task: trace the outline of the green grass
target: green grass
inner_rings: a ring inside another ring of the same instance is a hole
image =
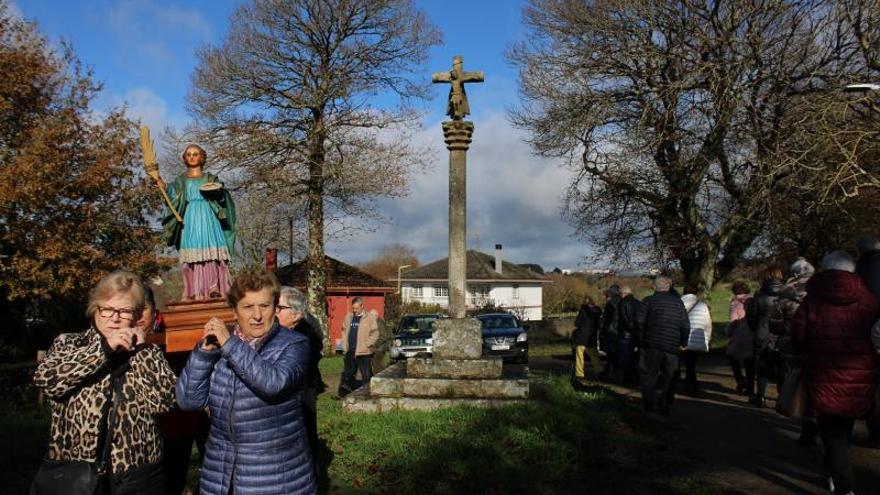
[[[685,460],[670,458],[659,462],[656,455],[657,441],[648,434],[659,426],[622,398],[598,386],[584,392],[574,391],[563,376],[532,380],[532,401],[526,404],[493,409],[458,407],[428,412],[398,411],[379,414],[345,414],[338,401],[325,394],[319,401],[319,432],[326,442],[332,493],[537,493],[688,493],[673,488],[686,465]]]

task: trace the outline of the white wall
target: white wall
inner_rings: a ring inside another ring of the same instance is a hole
[[[494,283],[490,287],[488,299],[496,305],[509,309],[526,321],[542,319],[542,284],[534,283],[520,283],[517,292],[512,284],[506,283],[502,284]],[[448,307],[448,297],[442,296],[437,298],[434,294],[434,284],[429,282],[422,283],[422,298],[417,298],[412,295],[414,283],[410,282],[403,282],[401,286],[403,302],[418,301],[424,304],[436,304],[442,307]],[[469,291],[467,301],[469,307],[482,304],[480,300],[474,300]],[[473,285],[483,285],[478,282]],[[445,284],[436,283],[445,287]],[[514,297],[516,291],[518,297]]]

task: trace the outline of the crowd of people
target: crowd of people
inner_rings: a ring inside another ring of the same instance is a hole
[[[318,366],[323,346],[319,326],[307,312],[304,294],[293,288],[280,286],[273,273],[258,269],[241,272],[230,285],[227,300],[235,319],[233,326],[211,317],[178,378],[158,346],[148,342],[147,335],[155,322],[156,306],[149,289],[132,272],[118,271],[107,275],[90,291],[87,310],[92,325],[85,332],[59,335],[35,371],[35,384],[51,400],[52,410],[48,453],[33,481],[30,493],[36,495],[70,493],[147,494],[183,493],[188,456],[165,455],[157,417],[175,408],[186,411],[208,411],[210,426],[204,446],[200,480],[201,494],[217,495],[264,493],[309,494],[317,492],[317,441],[316,396],[324,389]]]
[[[86,311],[92,325],[85,332],[59,335],[38,366],[34,381],[53,404],[47,457],[34,480],[32,494],[70,493],[71,482],[104,484],[108,494],[182,493],[181,463],[169,465],[166,460],[186,457],[165,454],[157,417],[170,410],[209,411],[210,424],[203,450],[200,492],[220,495],[255,493],[270,485],[280,493],[315,493],[317,476],[317,396],[325,389],[318,366],[323,351],[320,325],[307,313],[305,295],[293,288],[280,286],[273,274],[256,268],[237,275],[226,298],[236,321],[231,327],[216,317],[205,323],[202,336],[177,377],[159,347],[148,343],[147,336],[156,324],[157,312],[151,291],[134,274],[120,270],[107,275],[90,292]],[[876,404],[877,355],[880,350],[880,239],[860,240],[858,263],[843,250],[827,254],[818,272],[802,257],[788,267],[788,278],[775,266],[764,270],[759,288],[751,295],[746,281],[733,282],[726,353],[737,389],[756,408],[766,407],[768,386],[782,388],[785,378],[800,369],[810,397],[798,442],[813,446],[821,437],[831,493],[853,493],[854,482],[849,450],[855,420],[865,419],[874,445],[880,440],[880,413]],[[640,301],[629,286],[612,286],[606,290],[604,309],[587,297],[576,318],[573,340],[575,382],[584,383],[588,368],[600,379],[619,379],[625,384],[640,387],[645,411],[669,415],[677,390],[694,397],[700,393],[696,364],[710,349],[712,330],[711,308],[695,286],[686,285],[680,295],[668,276],[654,278],[654,293]],[[372,353],[379,335],[374,315],[356,298],[343,326],[344,370],[339,393],[352,389],[356,372],[369,381]]]
[[[858,263],[845,251],[834,251],[825,256],[819,272],[806,260],[798,257],[788,268],[787,278],[778,266],[763,270],[759,288],[752,295],[747,282],[738,279],[731,286],[726,353],[736,385],[736,393],[744,395],[751,406],[766,408],[768,387],[772,383],[781,391],[786,379],[802,379],[806,385],[806,405],[801,424],[800,445],[816,445],[820,437],[825,453],[824,467],[830,493],[855,494],[850,448],[855,420],[866,420],[871,447],[880,447],[880,395],[878,391],[880,340],[880,239],[871,237],[858,241]],[[607,379],[610,371],[621,370],[623,383],[633,385],[636,365],[645,410],[669,416],[683,367],[686,371],[681,391],[694,397],[700,393],[696,370],[698,359],[709,351],[712,335],[712,319],[708,303],[699,297],[697,287],[687,286],[679,296],[669,277],[659,276],[654,279],[654,293],[639,302],[628,287],[612,286],[606,290],[604,309],[588,296],[578,314],[572,336],[575,364],[573,370],[576,385],[585,381],[587,362],[598,379]],[[606,363],[602,365],[600,355],[605,354]]]

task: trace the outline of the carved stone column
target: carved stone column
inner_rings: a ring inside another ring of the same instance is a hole
[[[464,318],[466,311],[466,241],[467,237],[466,218],[467,205],[466,196],[466,159],[474,127],[473,122],[463,121],[447,121],[442,124],[446,144],[449,151],[449,239],[448,278],[449,310],[451,318]]]

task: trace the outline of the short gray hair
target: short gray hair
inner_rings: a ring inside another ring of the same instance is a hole
[[[671,288],[672,284],[672,278],[665,276],[657,276],[654,280],[654,287],[656,291],[661,292],[667,291]]]
[[[794,277],[811,276],[815,273],[815,269],[812,264],[803,257],[799,257],[790,265],[789,270],[790,275]]]
[[[860,255],[862,255],[870,251],[876,250],[880,250],[880,237],[874,236],[863,236],[856,241],[856,247]]]
[[[632,288],[628,285],[624,285],[620,287],[620,291],[623,296],[629,295],[632,294]]]
[[[282,286],[280,292],[280,302],[290,307],[292,311],[305,313],[307,306],[307,298],[301,291],[295,288],[287,286]]]
[[[354,297],[351,302],[352,306],[354,304],[359,304],[363,305],[363,299],[360,297]]]
[[[842,250],[836,250],[827,254],[823,259],[822,266],[824,270],[839,270],[849,272],[854,272],[856,267],[855,262],[850,254]]]

